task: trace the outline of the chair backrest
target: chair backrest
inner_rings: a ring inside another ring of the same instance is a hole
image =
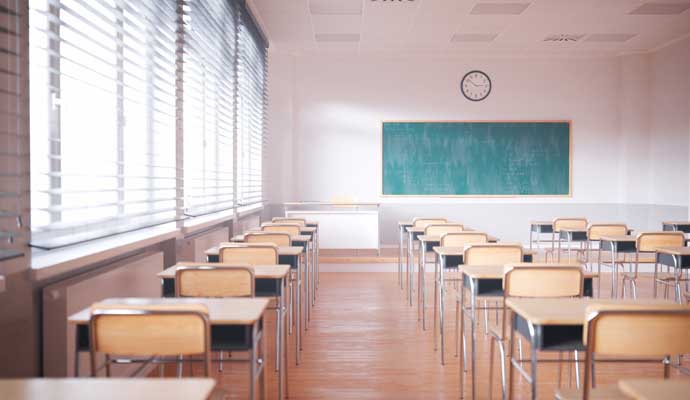
[[[584,231],[588,230],[587,229],[588,223],[586,218],[557,218],[553,220],[553,231],[558,232],[564,229],[576,229]]]
[[[425,235],[437,236],[441,236],[446,233],[461,232],[463,231],[463,224],[446,223],[444,224],[431,224],[425,226]]]
[[[272,220],[273,223],[277,223],[282,224],[286,223],[289,224],[297,224],[301,226],[306,226],[306,219],[301,218],[287,217],[274,217]]]
[[[517,244],[494,244],[489,243],[485,244],[476,244],[467,246],[464,251],[463,262],[466,265],[501,265],[513,263],[521,263],[523,260],[523,249],[521,245]]]
[[[625,224],[590,224],[587,229],[587,234],[588,240],[600,240],[604,236],[620,236],[627,235],[628,229]]]
[[[432,218],[421,218],[417,217],[412,220],[413,227],[426,227],[427,225],[436,224],[444,224],[448,222],[446,218],[430,217]]]
[[[503,283],[505,297],[582,297],[584,284],[584,273],[581,265],[565,264],[542,264],[521,263],[506,265]]]
[[[643,232],[638,234],[636,238],[636,246],[638,252],[655,252],[660,247],[685,247],[685,233],[678,231],[665,231],[663,232]]]
[[[601,355],[609,357],[635,356],[640,357],[664,357],[690,353],[690,341],[687,336],[690,331],[690,306],[674,304],[657,304],[653,305],[610,303],[608,304],[591,304],[586,309],[586,321],[583,333],[583,339],[586,346],[584,389],[584,399],[589,399],[591,373],[594,353],[599,357]],[[670,358],[663,364],[664,370],[664,379],[669,377]]]
[[[96,362],[97,353],[144,357],[161,356],[194,355],[203,354],[205,359],[205,373],[207,377],[210,370],[210,326],[207,307],[202,304],[190,304],[139,306],[108,304],[94,304],[91,310],[90,325],[91,375],[96,376],[97,369]]]
[[[181,267],[176,270],[175,277],[175,292],[177,297],[254,297],[255,293],[255,281],[254,270],[250,267],[245,266],[211,265],[206,266]]]
[[[584,331],[584,339],[588,349],[599,354],[613,356],[625,356],[662,357],[668,355],[686,354],[690,353],[690,341],[687,336],[690,331],[690,307],[686,305],[672,304],[655,304],[613,303],[605,304],[590,304],[586,310],[586,325]]]
[[[465,231],[461,232],[457,232],[447,233],[441,236],[440,246],[448,247],[464,247],[468,245],[488,243],[488,235],[485,233],[473,231]]]
[[[267,243],[221,243],[219,250],[219,260],[221,263],[234,264],[241,264],[245,263],[251,265],[274,265],[278,264],[278,247]]]
[[[279,232],[286,233],[292,236],[296,236],[300,234],[301,230],[301,225],[294,223],[267,223],[261,225],[261,230],[267,232]]]
[[[245,235],[245,239],[243,240],[247,243],[269,243],[279,247],[284,246],[291,246],[291,238],[290,234],[281,232],[250,232]]]

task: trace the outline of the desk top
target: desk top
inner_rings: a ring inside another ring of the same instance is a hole
[[[419,235],[417,240],[424,242],[440,242],[441,238],[441,236],[437,235]],[[487,234],[487,238],[490,243],[493,242],[497,242],[498,238],[495,237]],[[464,232],[471,232],[469,231],[465,230]]]
[[[665,221],[661,223],[664,225],[690,225],[690,221]]]
[[[547,226],[551,226],[553,225],[553,221],[531,221],[530,224],[533,225]]]
[[[690,393],[690,379],[669,379],[667,380],[658,378],[656,379],[623,379],[618,382],[619,389],[625,394],[633,399],[638,400],[671,399],[678,399],[687,398]]]
[[[292,256],[300,255],[303,251],[303,246],[282,246],[278,247],[278,251],[279,255]],[[216,246],[210,248],[205,251],[205,255],[210,256],[219,256],[219,249],[220,245]]]
[[[636,241],[636,237],[632,235],[607,235],[601,237],[602,242],[603,241],[618,242],[634,242]]]
[[[114,400],[119,399],[142,400],[204,400],[208,398],[215,386],[215,381],[210,378],[187,378],[183,379],[169,378],[132,378],[128,379],[114,378],[33,378],[29,379],[0,379],[0,392],[6,400],[60,400],[64,399],[77,400],[91,400],[97,398],[101,400]]]
[[[586,318],[585,312],[588,305],[593,304],[628,304],[644,306],[663,305],[675,305],[669,301],[661,299],[627,300],[603,299],[581,298],[509,298],[505,300],[507,306],[520,316],[536,325],[584,325]]]
[[[252,325],[261,318],[269,303],[269,298],[109,298],[98,302],[99,304],[108,305],[113,305],[122,304],[133,307],[142,306],[186,304],[203,304],[209,309],[209,318],[211,325]],[[88,307],[68,317],[68,322],[74,324],[86,324],[90,321],[91,307]]]
[[[453,256],[464,255],[465,247],[441,246],[434,246],[433,251],[439,255],[444,256]],[[523,255],[533,255],[537,253],[537,250],[523,249]],[[509,244],[508,242],[503,244]]]
[[[276,233],[274,232],[270,232],[255,230],[250,230],[244,233],[236,235],[231,238],[231,242],[244,242],[245,238],[248,233]],[[296,242],[307,242],[311,240],[311,235],[290,235],[291,241]]]
[[[175,265],[164,270],[156,275],[158,277],[164,279],[174,279],[175,277],[176,270],[181,267],[215,266],[245,266],[254,270],[255,279],[259,278],[266,279],[280,279],[286,276],[290,269],[290,265],[260,265],[252,266],[248,264],[234,264],[212,263],[179,262]]]
[[[463,274],[473,279],[502,279],[505,273],[506,267],[505,265],[490,265],[488,266],[462,266],[461,271]],[[598,275],[597,273],[589,271],[583,271],[584,277],[587,278],[592,278]],[[547,265],[556,267],[560,266],[582,266],[579,264],[549,264]],[[518,267],[523,266],[528,267],[534,265],[530,263],[519,263],[514,265]],[[543,266],[545,264],[539,264],[539,266]]]
[[[675,255],[686,256],[690,255],[690,247],[660,247],[656,249],[658,253],[661,253]]]

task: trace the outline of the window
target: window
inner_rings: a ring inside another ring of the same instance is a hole
[[[232,0],[29,0],[31,163],[31,246],[49,249],[219,211],[233,211],[238,206],[262,202],[262,162],[265,119],[266,43],[243,2]]]
[[[245,206],[260,203],[263,199],[263,182],[262,159],[264,153],[266,102],[266,49],[265,40],[257,29],[249,11],[245,9],[240,18],[239,37],[238,78],[238,125],[239,130],[238,139],[238,159],[239,177],[238,200],[239,204]]]
[[[190,0],[185,3],[185,47],[183,73],[184,113],[184,181],[185,213],[189,216],[197,216],[234,207],[234,155],[236,70],[236,19],[237,9],[225,0]]]
[[[175,111],[175,48],[176,12],[174,3],[151,0],[30,0],[31,143],[32,243],[35,247],[52,248],[175,220],[176,216]]]
[[[22,77],[24,64],[22,41],[23,30],[21,23],[23,19],[20,10],[18,0],[0,2],[0,261],[6,260],[22,255],[26,241],[23,212],[28,201],[27,188],[26,164],[28,151],[26,144],[24,90]]]

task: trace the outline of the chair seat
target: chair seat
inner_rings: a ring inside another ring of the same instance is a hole
[[[674,282],[675,280],[675,274],[671,273],[658,273],[657,276],[657,281],[669,281]],[[688,280],[687,278],[683,277],[679,277],[679,281],[684,281]]]
[[[630,398],[627,396],[618,389],[617,385],[608,385],[604,386],[601,386],[591,390],[589,399],[593,400],[627,400]],[[559,400],[581,400],[583,397],[583,393],[581,389],[561,389],[556,392],[555,398]]]

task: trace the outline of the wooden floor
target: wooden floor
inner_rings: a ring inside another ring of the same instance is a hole
[[[458,399],[458,358],[453,356],[453,344],[454,298],[449,295],[447,319],[451,325],[448,334],[447,365],[442,368],[438,352],[433,352],[433,339],[431,330],[423,331],[417,319],[417,308],[406,305],[403,292],[397,284],[397,274],[385,273],[322,273],[318,298],[308,330],[304,336],[304,348],[301,367],[294,367],[294,345],[290,344],[289,399]],[[624,366],[600,365],[597,370],[598,384],[611,383],[624,376],[661,377],[661,367],[641,364],[629,364]],[[226,365],[223,373],[214,372],[220,387],[226,390],[228,398],[246,398],[247,367],[243,364]],[[478,336],[478,398],[488,398],[488,337],[483,335],[483,328]],[[552,364],[539,366],[539,398],[552,399],[556,388],[556,367]],[[269,360],[268,398],[276,399],[274,364],[271,356]],[[274,313],[267,317],[268,344],[269,354],[273,354],[273,329]],[[527,383],[517,379],[517,398],[528,398]],[[647,280],[640,284],[640,296],[651,296],[651,281]],[[495,382],[494,398],[498,398],[500,391],[497,378]],[[564,383],[567,384],[567,368],[564,368]],[[609,287],[606,278],[601,289]],[[427,315],[432,318],[432,310],[428,309]],[[554,358],[549,353],[543,357]]]

